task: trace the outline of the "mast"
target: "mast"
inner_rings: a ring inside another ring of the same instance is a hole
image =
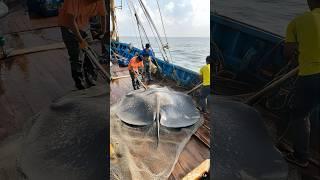
[[[120,40],[119,39],[118,33],[117,30],[117,22],[116,18],[115,9],[116,9],[114,0],[111,0],[110,3],[110,13],[112,21],[111,39],[111,40],[116,41]]]

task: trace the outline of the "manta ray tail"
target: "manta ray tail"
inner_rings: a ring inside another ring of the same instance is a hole
[[[156,119],[157,135],[157,147],[158,147],[160,140],[160,99],[159,95],[156,95],[156,104],[157,102],[156,107]]]

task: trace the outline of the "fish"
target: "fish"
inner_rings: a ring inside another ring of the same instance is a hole
[[[193,101],[192,97],[184,93],[175,91],[167,87],[163,87],[155,85],[151,85],[146,89],[140,89],[132,91],[122,97],[118,103],[112,105],[110,111],[110,129],[111,143],[114,144],[115,155],[111,162],[110,172],[110,179],[168,179],[179,156],[184,147],[192,135],[203,124],[203,118],[200,114]]]
[[[166,87],[161,87],[153,86],[146,90],[138,90],[128,93],[121,101],[118,107],[117,116],[125,123],[137,126],[145,126],[152,125],[156,121],[156,117],[159,118],[159,124],[166,127],[171,128],[181,128],[190,126],[198,122],[200,118],[200,114],[193,101],[191,96],[187,95],[183,93],[172,90]]]

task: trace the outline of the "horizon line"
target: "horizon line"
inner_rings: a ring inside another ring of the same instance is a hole
[[[178,37],[185,38],[189,37],[190,39],[190,37],[201,38],[210,38],[210,36],[167,36],[168,38],[173,37],[177,38]],[[127,35],[122,35],[124,36],[119,36],[120,38],[123,37],[135,37],[137,36]],[[147,36],[151,38],[157,37],[155,36]],[[164,36],[160,36],[164,38],[166,37]]]

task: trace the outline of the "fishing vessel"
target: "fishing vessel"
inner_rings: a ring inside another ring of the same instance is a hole
[[[0,153],[1,159],[0,164],[2,168],[0,179],[17,179],[16,168],[16,158],[20,143],[19,133],[28,120],[56,100],[71,92],[74,88],[68,61],[68,56],[61,43],[60,33],[56,17],[45,18],[27,14],[25,9],[20,2],[13,2],[8,3],[10,11],[0,22],[1,31],[6,40],[5,50],[9,52],[13,49],[20,50],[21,54],[0,60],[0,112],[1,116],[0,133],[1,144]],[[215,94],[223,95],[238,101],[244,101],[260,90],[276,77],[289,71],[282,59],[281,50],[282,46],[281,42],[283,38],[277,35],[217,14],[211,14],[211,32],[211,54],[219,60],[216,67],[218,74],[214,74],[215,83],[214,90]],[[210,127],[210,123],[219,121],[205,119],[204,123],[191,138],[181,153],[169,179],[180,179],[206,159],[210,158],[210,134],[214,133]],[[198,83],[197,74],[189,70],[166,61],[166,58],[156,58],[163,73],[154,83],[170,87],[178,91],[185,92]],[[286,92],[291,86],[280,89],[273,89],[267,98],[258,99],[258,103],[254,97],[255,108],[261,112],[265,121],[270,129],[282,127],[275,122],[281,122],[281,112],[287,104],[282,92]],[[111,82],[110,100],[112,104],[117,102],[119,98],[132,91],[131,80],[127,78],[123,78]],[[113,51],[117,51],[123,60],[128,60],[132,54],[128,55],[126,50],[131,49],[128,42],[121,42],[121,36],[118,41],[113,41],[110,45]],[[312,136],[314,160],[318,159],[319,126],[312,126],[317,128]],[[301,172],[304,177],[319,177],[317,162],[315,160],[311,167]],[[110,70],[113,76],[127,76],[127,67],[121,67],[117,64],[113,64]],[[315,111],[311,117],[313,122],[319,119],[319,111]],[[48,45],[53,45],[47,50],[39,48]],[[135,52],[142,51],[136,47]],[[213,163],[216,157],[211,157]],[[218,148],[212,145],[211,149]],[[101,49],[96,46],[97,51]]]
[[[153,30],[153,34],[156,39],[151,46],[154,47],[158,46],[159,55],[154,58],[153,62],[157,67],[157,74],[152,76],[156,78],[147,86],[156,85],[163,87],[167,87],[176,91],[185,93],[200,84],[199,74],[183,67],[173,64],[171,60],[171,56],[169,48],[170,44],[166,41],[166,37],[162,37],[150,16],[148,11],[143,2],[139,0],[137,3],[137,7],[132,4],[132,1],[127,1],[127,4],[135,21],[136,27],[139,32],[140,45],[143,48],[146,43],[150,43],[150,34],[147,34],[146,29],[141,22],[141,18],[138,14],[136,8],[139,7],[144,12],[144,16],[149,25]],[[111,105],[116,104],[120,99],[133,90],[133,89],[127,66],[131,58],[137,54],[141,54],[143,49],[132,46],[132,42],[123,42],[121,37],[118,33],[118,29],[117,22],[116,13],[117,7],[115,3],[111,0],[110,14],[112,18],[112,23],[110,51],[111,59],[113,63],[110,70],[111,76],[116,78],[110,84],[111,92],[110,90]],[[210,146],[210,134],[209,119],[205,118],[204,122],[190,139],[182,151],[178,159],[173,168],[169,179],[181,179],[205,160],[210,158],[210,154],[209,150]],[[192,91],[195,101],[199,93],[196,91]],[[161,11],[158,3],[158,10],[161,17]],[[165,27],[163,26],[163,30],[165,31]]]
[[[214,95],[211,99],[209,106],[214,108],[211,117],[206,126],[206,134],[212,134],[211,163],[212,177],[217,178],[225,178],[240,179],[253,178],[262,179],[267,178],[276,179],[299,178],[306,179],[319,177],[319,109],[315,110],[309,117],[312,124],[311,145],[312,152],[311,165],[306,169],[295,168],[286,162],[282,156],[291,151],[289,125],[286,116],[292,95],[296,74],[295,65],[287,65],[282,55],[283,50],[284,38],[278,35],[219,14],[215,12],[211,14],[210,20],[211,30],[211,44],[210,55],[215,59],[211,65]],[[154,62],[161,69],[160,84],[165,80],[170,82],[167,86],[172,87],[172,83],[184,88],[189,88],[196,85],[199,81],[195,73],[166,61],[165,55],[162,59],[157,57]],[[127,66],[128,60],[136,54],[142,50],[136,47],[132,48],[130,42],[121,42],[121,38],[111,43],[111,53],[121,66]],[[249,121],[248,115],[255,112],[259,114],[256,119]],[[201,140],[204,133],[200,131],[194,135]],[[240,112],[249,110],[253,111],[244,115]],[[201,152],[203,149],[197,149],[192,153]],[[256,136],[256,139],[251,139],[251,136]],[[130,80],[127,84],[130,88]],[[174,72],[178,68],[178,73]],[[137,22],[139,27],[139,18]],[[217,108],[220,112],[215,111]],[[241,104],[233,104],[236,102]],[[229,119],[224,116],[229,116]]]

